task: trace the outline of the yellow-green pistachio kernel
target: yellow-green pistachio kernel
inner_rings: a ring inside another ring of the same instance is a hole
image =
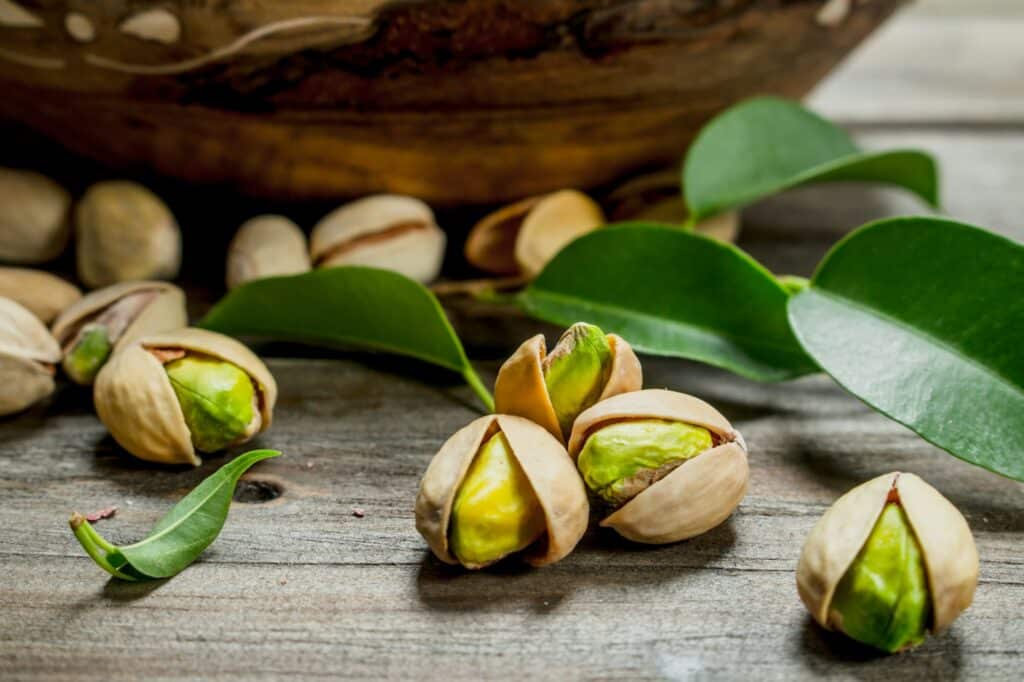
[[[866,543],[838,585],[830,608],[841,616],[840,629],[853,639],[888,652],[896,652],[918,645],[924,640],[930,619],[931,606],[923,558],[916,538],[900,505],[891,501],[886,506]]]
[[[588,488],[608,503],[615,505],[624,503],[686,461],[711,448],[714,442],[708,429],[680,422],[655,419],[619,421],[599,429],[589,436],[577,460],[577,466]]]
[[[250,432],[254,416],[255,390],[248,374],[231,363],[205,356],[187,355],[167,364],[165,368],[179,402],[195,448],[203,452],[216,452],[246,437]]]
[[[546,524],[542,510],[531,485],[515,458],[504,435],[498,432],[485,443],[473,461],[454,499],[449,526],[449,544],[452,552],[463,565],[476,566],[489,564],[531,545],[545,532]]]
[[[63,365],[69,377],[78,384],[87,385],[92,383],[96,375],[105,363],[110,355],[112,346],[106,325],[92,325],[84,328],[79,336],[77,341],[65,359]]]
[[[546,387],[553,407],[563,433],[568,435],[577,416],[583,411],[598,401],[610,374],[612,359],[612,352],[606,334],[597,326],[584,323],[576,323],[566,331],[543,363]]]

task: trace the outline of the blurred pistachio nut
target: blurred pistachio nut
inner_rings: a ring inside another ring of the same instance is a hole
[[[173,215],[161,199],[140,184],[127,181],[108,181],[96,184],[89,188],[79,202],[76,211],[77,265],[79,278],[89,288],[98,288],[125,281],[173,279],[178,274],[181,258],[181,234]]]
[[[690,395],[659,389],[650,389],[618,395],[599,402],[576,418],[568,448],[590,490],[617,508],[600,523],[631,540],[651,544],[671,543],[701,534],[725,521],[745,495],[749,477],[745,442],[720,413],[704,401]]]
[[[55,388],[54,377],[55,365],[60,359],[60,348],[41,321],[23,306],[7,298],[0,297],[0,416],[12,414],[23,410],[52,394]]]
[[[0,296],[12,299],[29,310],[45,324],[49,324],[60,313],[80,298],[82,294],[77,287],[63,279],[46,271],[17,267],[0,267]]]
[[[442,264],[446,241],[445,233],[437,226],[433,212],[425,203],[412,197],[397,195],[374,195],[347,204],[326,215],[314,228],[311,235],[311,256],[316,267],[359,265],[391,270],[423,283],[427,283],[437,278]]]
[[[498,210],[481,219],[472,229],[465,244],[464,253],[469,262],[480,269],[499,275],[520,275],[530,279],[535,278],[548,262],[571,241],[603,225],[606,220],[601,209],[592,199],[579,191],[567,189],[542,196],[528,198]]]
[[[91,292],[64,311],[53,324],[53,333],[63,351],[62,367],[71,380],[82,385],[90,385],[111,354],[141,336],[185,327],[187,323],[184,294],[179,288],[166,282],[141,281],[120,283]]]
[[[0,261],[23,264],[38,264],[55,259],[62,253],[67,244],[70,233],[69,211],[71,200],[69,193],[55,182],[37,173],[0,167]]]
[[[189,328],[144,337],[117,351],[98,374],[94,390],[94,402],[100,419],[123,448],[140,459],[169,464],[200,464],[196,451],[207,452],[242,443],[269,427],[277,393],[276,383],[262,361],[245,346],[231,338],[201,329]]]
[[[263,215],[248,220],[241,226],[229,245],[226,272],[226,283],[229,290],[246,282],[268,277],[298,274],[309,271],[311,267],[309,252],[305,235],[297,225],[286,217],[275,215]]]
[[[843,632],[851,638],[892,653],[912,647],[923,641],[927,631],[940,632],[950,625],[972,602],[978,578],[979,560],[973,537],[965,519],[945,497],[914,474],[893,472],[871,480],[842,495],[815,525],[805,544],[796,570],[799,595],[815,620],[823,627]]]
[[[557,562],[571,552],[586,530],[589,512],[585,490],[563,446],[542,428],[523,418],[498,414],[479,418],[452,435],[434,457],[422,479],[415,507],[416,527],[439,560],[473,569],[489,565],[512,555],[521,554],[530,565],[541,566]]]
[[[564,332],[554,349],[548,354],[543,335],[537,335],[524,342],[500,369],[495,385],[496,412],[524,417],[542,426],[563,443],[567,441],[573,422],[582,411],[599,401],[623,393],[640,390],[642,383],[642,370],[638,359],[629,344],[616,334],[604,334],[596,325],[577,323]]]

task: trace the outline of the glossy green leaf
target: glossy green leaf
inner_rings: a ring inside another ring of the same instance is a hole
[[[820,265],[808,288],[790,299],[789,315],[794,331],[808,353],[845,388],[877,410],[906,425],[932,443],[969,462],[1023,481],[1024,477],[1024,246],[975,227],[943,219],[921,217],[884,220],[862,227],[835,246]]]
[[[933,207],[938,205],[938,181],[936,164],[931,156],[921,151],[904,150],[869,153],[860,150],[846,132],[794,102],[776,98],[756,98],[737,105],[719,115],[704,127],[688,150],[683,168],[683,187],[692,220],[699,220],[732,208],[741,207],[780,191],[813,182],[844,181],[862,181],[884,183],[900,186],[916,194]]]
[[[816,371],[815,365],[800,348],[786,321],[787,291],[771,274],[737,247],[684,231],[650,224],[632,223],[600,229],[577,239],[559,253],[532,284],[517,297],[521,305],[531,315],[566,326],[582,319],[622,336],[638,350],[653,354],[683,357],[709,363],[757,380],[781,380]]]
[[[190,565],[218,536],[224,524],[238,479],[247,470],[255,463],[282,454],[272,450],[254,450],[239,456],[205,479],[162,518],[144,540],[134,544],[120,547],[113,545],[100,536],[84,517],[77,513],[72,516],[70,524],[74,534],[88,554],[102,568],[118,578],[130,581],[171,577]]]
[[[356,346],[409,356],[459,372],[488,408],[493,409],[493,400],[471,365],[457,336],[434,295],[419,283],[394,272],[372,268],[350,266],[317,270],[294,276],[269,278],[250,282],[233,290],[213,308],[200,324],[204,328],[232,335],[247,335],[333,347]]]

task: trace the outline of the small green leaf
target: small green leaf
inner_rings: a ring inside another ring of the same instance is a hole
[[[162,518],[145,539],[135,544],[119,547],[113,545],[100,536],[84,517],[76,513],[71,518],[70,525],[76,537],[96,563],[116,577],[126,580],[154,579],[171,577],[190,565],[218,536],[224,524],[236,485],[240,476],[255,463],[282,454],[272,450],[254,450],[239,456],[205,479]]]
[[[566,326],[582,319],[625,337],[639,352],[688,358],[712,364],[756,380],[775,381],[815,372],[817,367],[803,352],[786,322],[787,290],[765,269],[738,248],[692,233],[650,224],[632,223],[600,229],[577,239],[559,253],[532,284],[517,297],[522,307],[533,316]]]
[[[269,278],[250,282],[233,290],[213,308],[200,324],[203,328],[234,335],[249,335],[331,347],[357,346],[409,356],[459,372],[489,410],[493,408],[493,399],[471,365],[460,341],[434,295],[419,283],[391,271],[365,267],[350,266],[317,270],[294,276]]]
[[[904,187],[932,206],[938,207],[938,181],[936,164],[931,156],[921,151],[907,150],[867,153],[859,149],[846,132],[794,102],[776,98],[755,98],[733,107],[718,116],[704,127],[689,149],[684,163],[683,188],[693,222],[732,208],[741,207],[778,192],[804,184],[833,181],[861,181],[885,183]]]
[[[864,226],[836,245],[821,263],[808,288],[789,299],[789,318],[798,339],[821,367],[858,398],[961,459],[1009,477],[1024,481],[1024,318],[1024,246],[973,226],[936,218],[918,217],[884,220]]]

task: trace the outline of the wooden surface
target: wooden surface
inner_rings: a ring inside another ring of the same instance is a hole
[[[121,454],[92,415],[87,395],[67,386],[48,404],[0,424],[0,675],[1,679],[302,679],[356,677],[403,679],[719,679],[1020,680],[1024,658],[1024,486],[961,463],[860,404],[822,376],[779,385],[758,385],[707,367],[644,357],[647,384],[694,392],[721,408],[750,443],[751,490],[735,515],[724,526],[690,541],[660,548],[637,547],[595,528],[562,563],[539,571],[510,566],[470,575],[433,561],[413,527],[412,506],[419,477],[444,438],[477,415],[470,392],[447,374],[384,356],[314,357],[270,360],[282,390],[274,425],[256,444],[284,449],[287,456],[260,465],[246,477],[245,498],[256,501],[279,489],[276,500],[235,504],[221,536],[198,563],[169,581],[140,585],[111,582],[79,549],[65,524],[69,513],[118,505],[118,515],[97,527],[115,541],[136,540],[180,496],[225,460],[213,458],[197,471],[169,471],[135,461]],[[852,124],[866,146],[924,145],[941,159],[948,213],[1024,240],[1024,107],[1011,64],[1024,65],[1024,13],[1015,0],[968,3],[928,1],[900,16],[812,98],[812,104]],[[983,565],[975,603],[948,631],[908,654],[881,658],[815,627],[797,599],[793,573],[803,538],[835,497],[866,478],[894,469],[918,472],[960,507],[974,531]],[[742,245],[777,271],[808,273],[829,244],[851,227],[880,216],[921,209],[899,193],[841,186],[799,190],[747,210]],[[454,311],[453,318],[489,380],[499,357],[531,332],[556,330],[489,309]],[[875,99],[875,74],[889,60],[885,100]],[[296,349],[271,345],[266,353],[286,357]],[[959,47],[955,58],[945,56],[951,36]]]

